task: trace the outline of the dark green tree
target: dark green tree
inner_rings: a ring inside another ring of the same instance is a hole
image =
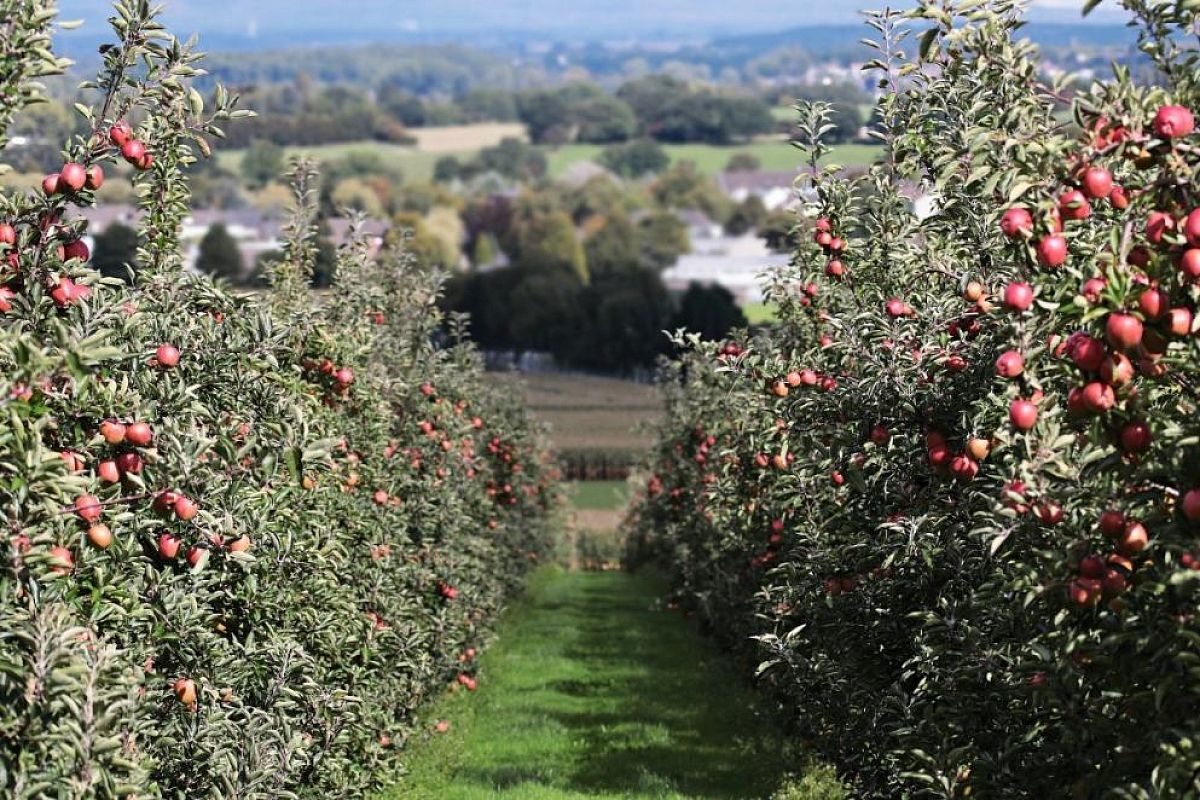
[[[655,271],[661,271],[673,265],[681,255],[690,251],[691,246],[686,225],[676,214],[666,211],[658,211],[646,215],[637,221],[636,240],[640,266]]]
[[[94,245],[92,251],[92,264],[104,277],[118,277],[132,283],[137,269],[136,257],[139,240],[136,230],[119,222],[114,222],[94,237]]]
[[[670,165],[670,157],[659,143],[648,137],[624,143],[611,145],[602,152],[599,160],[602,165],[616,174],[626,178],[635,179],[660,173]]]
[[[279,179],[285,167],[284,152],[283,148],[272,142],[264,140],[256,140],[245,151],[242,158],[240,167],[241,175],[250,186],[258,188]]]
[[[761,169],[761,160],[753,153],[743,151],[732,154],[725,166],[725,171],[730,172],[737,172],[756,171]]]
[[[199,271],[235,283],[241,281],[244,275],[245,265],[236,241],[221,222],[210,227],[200,243],[196,266]]]
[[[679,310],[675,318],[673,328],[682,328],[700,335],[707,340],[714,341],[722,339],[733,329],[747,326],[746,317],[732,295],[725,287],[715,284],[707,287],[696,282],[692,282],[682,297]]]
[[[733,236],[739,236],[757,229],[767,218],[768,212],[762,200],[756,195],[750,194],[734,208],[727,219],[725,225],[726,232]]]

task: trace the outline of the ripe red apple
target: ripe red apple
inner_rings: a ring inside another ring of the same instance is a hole
[[[97,164],[88,168],[85,181],[85,187],[90,190],[94,191],[100,189],[104,182],[105,175],[102,166]]]
[[[196,546],[192,546],[187,550],[186,559],[191,567],[201,569],[207,564],[211,552],[206,548]]]
[[[1102,590],[1105,597],[1113,597],[1122,593],[1127,589],[1128,583],[1127,579],[1124,573],[1117,569],[1113,568],[1108,568],[1102,580]]]
[[[62,257],[64,261],[75,260],[86,261],[90,259],[90,251],[86,243],[81,239],[75,239],[64,244],[62,248]]]
[[[1123,532],[1127,523],[1127,519],[1123,513],[1114,509],[1109,509],[1101,513],[1098,522],[1098,526],[1102,534],[1107,537],[1115,539]]]
[[[1190,490],[1184,494],[1180,503],[1181,510],[1185,517],[1191,522],[1200,522],[1200,488]]]
[[[102,508],[98,499],[91,495],[84,494],[77,497],[74,501],[74,506],[79,517],[86,522],[95,522],[100,519],[102,512]]]
[[[1156,320],[1164,314],[1170,306],[1171,299],[1169,294],[1160,288],[1152,287],[1145,290],[1138,299],[1138,308],[1148,320]]]
[[[1123,555],[1131,557],[1145,549],[1149,541],[1148,530],[1139,522],[1135,520],[1127,523],[1117,540],[1117,549]]]
[[[1178,337],[1184,337],[1191,334],[1193,322],[1193,316],[1191,310],[1181,307],[1170,309],[1167,319],[1167,332],[1172,335]]]
[[[97,466],[97,474],[101,481],[108,483],[116,483],[120,481],[121,474],[117,464],[114,460],[107,459],[100,462]]]
[[[1080,400],[1084,408],[1088,411],[1099,414],[1106,413],[1114,407],[1116,400],[1113,388],[1108,384],[1097,381],[1094,381],[1084,386],[1081,393]]]
[[[1161,244],[1167,234],[1175,230],[1176,226],[1175,218],[1166,212],[1154,211],[1148,215],[1146,223],[1146,234],[1148,241],[1155,245]]]
[[[841,278],[845,273],[845,265],[838,259],[833,259],[827,263],[825,273],[828,277],[835,278]]]
[[[99,428],[101,434],[107,443],[111,445],[117,445],[125,441],[127,429],[124,424],[111,420],[107,420],[102,422]]]
[[[1034,291],[1030,284],[1023,282],[1012,282],[1005,289],[1003,299],[1004,305],[1012,310],[1023,312],[1030,308],[1034,299]]]
[[[141,456],[134,452],[125,452],[118,455],[116,459],[116,465],[122,474],[138,474],[144,469],[144,462]]]
[[[1058,525],[1062,521],[1064,514],[1062,506],[1053,500],[1049,499],[1044,499],[1035,506],[1034,512],[1039,521],[1044,525],[1049,526],[1053,526]]]
[[[1158,109],[1153,121],[1153,127],[1157,135],[1166,139],[1184,137],[1192,133],[1195,127],[1194,116],[1188,108],[1178,105],[1167,105]]]
[[[1088,607],[1095,606],[1102,597],[1102,585],[1099,580],[1087,578],[1078,578],[1070,583],[1068,590],[1068,595],[1071,602],[1080,607]]]
[[[1037,245],[1037,255],[1038,261],[1042,266],[1053,268],[1063,265],[1067,259],[1068,249],[1066,239],[1060,235],[1055,234],[1044,238]]]
[[[1134,348],[1141,342],[1143,334],[1143,326],[1141,321],[1131,314],[1120,312],[1111,313],[1106,322],[1106,335],[1109,342],[1118,349],[1127,350]]]
[[[977,461],[981,461],[987,458],[990,452],[990,442],[986,439],[978,437],[973,437],[967,441],[966,451],[971,457]]]
[[[121,146],[121,152],[124,159],[128,162],[137,166],[144,158],[146,154],[146,150],[145,146],[141,141],[134,139],[130,139]]]
[[[1088,302],[1095,303],[1099,301],[1101,295],[1107,286],[1107,281],[1099,277],[1094,277],[1085,281],[1081,289],[1081,293]]]
[[[195,682],[190,679],[181,677],[173,683],[173,690],[179,702],[184,705],[193,709],[197,702],[197,695]]]
[[[1146,451],[1151,446],[1153,438],[1149,425],[1144,421],[1139,420],[1127,423],[1121,430],[1119,437],[1122,450],[1127,453],[1140,453]]]
[[[1087,219],[1091,213],[1091,207],[1086,196],[1080,190],[1068,190],[1059,197],[1059,206],[1061,218],[1076,221]]]
[[[57,306],[64,308],[75,303],[76,299],[76,287],[74,282],[70,277],[62,276],[59,281],[50,291],[50,296]]]
[[[1110,196],[1114,188],[1112,175],[1109,170],[1099,167],[1091,167],[1085,171],[1082,182],[1083,193],[1090,199],[1104,199]]]
[[[92,545],[100,549],[106,549],[111,546],[113,539],[112,533],[108,526],[100,523],[88,527],[87,536]]]
[[[236,539],[229,543],[228,548],[231,552],[244,552],[249,550],[252,545],[252,539],[247,535],[243,534]]]
[[[194,518],[198,512],[198,507],[196,503],[188,497],[181,495],[175,499],[172,507],[175,514],[180,520],[188,521]]]
[[[168,344],[162,344],[156,349],[155,358],[158,364],[165,368],[174,368],[179,362],[180,356],[180,352],[175,346]]]
[[[1134,379],[1134,368],[1132,362],[1124,355],[1120,353],[1113,353],[1101,364],[1100,375],[1103,380],[1114,387],[1120,387],[1128,384]]]
[[[335,383],[347,386],[351,385],[355,378],[354,373],[349,367],[342,367],[334,372],[333,376]]]
[[[1025,431],[1031,430],[1036,423],[1038,416],[1038,411],[1036,406],[1028,400],[1019,398],[1012,401],[1010,405],[1010,419],[1012,423],[1018,430]]]
[[[445,720],[438,720],[435,724],[434,728],[437,733],[445,733],[450,730],[451,725],[449,721]]]
[[[889,299],[885,306],[886,313],[891,317],[896,318],[905,316],[907,307],[902,301],[896,298]]]
[[[1003,234],[1010,239],[1017,239],[1031,235],[1033,228],[1033,220],[1029,211],[1021,207],[1014,207],[1006,210],[1002,216],[1000,226]]]
[[[170,489],[157,494],[152,501],[152,509],[157,513],[164,516],[172,512],[174,504],[179,495]]]
[[[1193,247],[1200,247],[1200,208],[1196,208],[1191,211],[1186,218],[1183,224],[1183,232],[1189,244]]]
[[[162,558],[170,560],[177,557],[182,542],[172,534],[168,532],[164,532],[159,536],[157,544],[159,554]]]
[[[1122,186],[1116,185],[1112,189],[1108,199],[1114,208],[1118,210],[1124,210],[1128,208],[1130,201],[1125,189]]]
[[[59,173],[52,173],[45,176],[42,181],[42,188],[44,193],[48,196],[52,196],[58,193],[62,187],[61,179]]]
[[[64,546],[59,545],[51,548],[49,554],[53,572],[58,575],[64,575],[69,574],[74,565],[73,556],[72,552]]]
[[[979,465],[966,453],[957,454],[951,461],[950,466],[951,471],[959,481],[964,482],[970,481],[977,476],[979,469]]]
[[[132,127],[126,122],[122,120],[113,124],[109,130],[109,139],[116,147],[121,147],[132,137]]]
[[[887,444],[890,439],[890,432],[885,426],[876,424],[872,429],[870,436],[871,440],[877,445],[882,446]]]
[[[80,191],[84,186],[87,179],[87,173],[85,169],[81,164],[74,162],[69,162],[63,166],[59,174],[59,181],[60,187],[73,193]]]
[[[1000,355],[997,360],[995,366],[996,375],[1008,379],[1012,379],[1021,375],[1024,370],[1024,363],[1023,356],[1018,352],[1014,350],[1009,350]]]
[[[1102,579],[1108,568],[1108,567],[1103,557],[1095,552],[1084,557],[1079,564],[1079,572],[1082,577],[1094,579]]]
[[[14,245],[17,240],[17,234],[15,228],[10,223],[0,223],[0,244],[5,245]]]
[[[144,422],[136,422],[129,425],[125,434],[125,439],[131,444],[137,447],[147,447],[153,442],[153,432],[151,426]]]

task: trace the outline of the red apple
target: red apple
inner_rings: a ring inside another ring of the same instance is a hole
[[[1174,217],[1163,211],[1154,211],[1149,214],[1146,223],[1146,234],[1148,241],[1155,245],[1161,244],[1167,234],[1175,230],[1176,224]]]
[[[53,572],[58,575],[68,575],[74,565],[73,555],[69,549],[60,545],[51,548],[49,554]]]
[[[140,455],[134,452],[125,452],[118,455],[116,459],[117,466],[122,474],[138,474],[144,469],[144,462]]]
[[[1095,552],[1084,557],[1079,564],[1079,572],[1082,577],[1094,579],[1099,579],[1103,577],[1108,568],[1104,558]]]
[[[1102,534],[1109,538],[1116,538],[1123,532],[1127,523],[1127,519],[1123,513],[1114,509],[1109,509],[1101,513],[1098,522],[1098,526]]]
[[[17,234],[15,228],[10,223],[0,223],[0,244],[5,245],[14,245],[17,240]]]
[[[103,185],[105,176],[103,168],[98,164],[92,166],[87,170],[85,184],[86,188],[90,190],[98,190]]]
[[[1086,196],[1080,190],[1068,190],[1059,197],[1059,208],[1061,217],[1068,220],[1078,221],[1088,218],[1091,213],[1091,208]]]
[[[132,128],[128,123],[122,120],[115,123],[109,128],[109,137],[111,142],[117,147],[121,147],[132,137]]]
[[[126,431],[125,436],[126,440],[131,444],[137,447],[147,447],[153,442],[153,432],[151,426],[144,422],[136,422],[129,425]]]
[[[1194,280],[1200,279],[1200,248],[1192,248],[1187,250],[1180,256],[1179,263],[1179,268],[1189,280]]]
[[[1024,370],[1024,363],[1023,356],[1018,352],[1014,350],[1009,350],[1000,355],[996,362],[995,367],[996,374],[1007,379],[1012,379],[1021,375]]]
[[[1127,350],[1134,348],[1141,342],[1143,333],[1143,326],[1140,320],[1128,313],[1118,312],[1110,314],[1106,322],[1106,335],[1109,342],[1118,349]]]
[[[1183,225],[1183,230],[1189,244],[1194,247],[1200,247],[1200,208],[1196,208],[1189,213]]]
[[[1064,514],[1062,506],[1056,502],[1050,499],[1044,499],[1035,506],[1034,512],[1038,519],[1043,525],[1050,526],[1058,525],[1062,521]]]
[[[1112,175],[1109,170],[1099,167],[1091,167],[1085,171],[1082,182],[1082,190],[1087,197],[1093,199],[1104,199],[1110,196],[1114,188]]]
[[[181,545],[181,541],[171,533],[164,532],[159,537],[157,545],[159,554],[162,558],[170,560],[177,557]]]
[[[100,519],[102,512],[102,508],[98,499],[94,496],[85,494],[77,497],[74,502],[74,506],[79,517],[86,522],[92,523]]]
[[[112,533],[108,526],[100,523],[88,527],[87,536],[92,545],[100,549],[106,549],[111,546],[113,539]]]
[[[1085,409],[1093,413],[1105,413],[1114,407],[1116,400],[1114,391],[1110,385],[1094,380],[1083,388],[1080,399]]]
[[[181,520],[188,521],[194,518],[198,512],[198,505],[191,499],[181,495],[173,502],[173,510],[176,516]]]
[[[1099,370],[1107,356],[1107,351],[1102,343],[1089,335],[1078,333],[1071,336],[1068,341],[1067,352],[1069,357],[1078,368],[1087,372],[1094,372]]]
[[[59,179],[60,187],[65,189],[73,193],[80,191],[85,185],[87,178],[87,173],[85,169],[82,165],[75,162],[69,162],[63,166],[59,174]]]
[[[110,445],[117,445],[125,441],[127,433],[127,427],[123,424],[110,419],[102,422],[99,428],[101,434],[105,440]]]
[[[1042,239],[1037,245],[1037,252],[1038,262],[1043,266],[1051,268],[1062,266],[1066,261],[1068,250],[1066,239],[1060,235],[1055,234]]]
[[[1034,291],[1030,284],[1023,282],[1012,282],[1005,289],[1003,299],[1004,305],[1013,310],[1023,312],[1030,308],[1034,299]]]
[[[181,677],[174,682],[172,688],[179,702],[187,707],[192,708],[197,704],[197,695],[195,682],[190,679]]]
[[[1191,311],[1186,308],[1180,307],[1171,309],[1167,318],[1167,331],[1172,335],[1178,337],[1182,337],[1190,335],[1193,323],[1193,316]]]
[[[1166,139],[1183,137],[1189,135],[1194,129],[1195,125],[1194,116],[1188,108],[1178,105],[1167,105],[1158,109],[1153,121],[1153,126],[1157,135]]]
[[[1155,320],[1162,316],[1169,308],[1171,299],[1169,294],[1160,288],[1154,287],[1145,290],[1138,299],[1138,308],[1148,320]]]
[[[1122,450],[1128,453],[1140,453],[1146,451],[1151,446],[1153,438],[1151,430],[1147,422],[1139,420],[1127,423],[1121,430],[1119,437]]]
[[[1200,522],[1200,488],[1193,489],[1184,494],[1180,503],[1180,507],[1185,517],[1191,522]]]
[[[108,483],[116,483],[120,480],[121,474],[117,464],[114,460],[107,459],[100,462],[97,466],[97,474],[101,481]]]
[[[1120,353],[1113,353],[1101,364],[1100,375],[1102,380],[1115,387],[1120,387],[1128,384],[1134,379],[1134,368],[1132,362],[1124,355]]]
[[[1117,540],[1117,549],[1123,555],[1131,557],[1145,549],[1149,540],[1148,530],[1139,522],[1135,520],[1127,523]]]
[[[63,188],[59,173],[52,173],[45,176],[42,181],[42,188],[44,193],[48,196],[52,196],[58,193]]]
[[[1028,236],[1032,233],[1033,225],[1032,217],[1027,209],[1020,207],[1014,207],[1006,210],[1001,219],[1000,226],[1004,235],[1012,240]]]
[[[128,162],[135,165],[143,159],[146,154],[146,150],[144,145],[141,141],[134,139],[130,139],[121,146],[121,152],[124,159]]]
[[[1124,210],[1128,208],[1130,201],[1125,189],[1122,186],[1116,185],[1112,189],[1108,198],[1113,207],[1118,210]]]
[[[1036,423],[1038,416],[1038,411],[1036,406],[1028,400],[1024,399],[1014,399],[1010,405],[1010,419],[1012,423],[1018,430],[1025,431],[1031,430]]]
[[[165,368],[174,368],[179,362],[180,356],[180,352],[175,346],[168,344],[162,344],[156,349],[155,358],[158,364]]]

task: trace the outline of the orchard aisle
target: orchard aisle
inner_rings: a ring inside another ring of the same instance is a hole
[[[574,798],[759,798],[772,796],[783,780],[782,736],[754,713],[749,691],[709,643],[679,616],[656,607],[665,587],[658,579],[644,574],[580,572],[547,569],[535,576],[527,597],[506,616],[496,645],[481,658],[477,693],[458,692],[435,710],[435,718],[449,719],[452,730],[413,744],[412,775],[383,798],[390,800],[442,800]]]

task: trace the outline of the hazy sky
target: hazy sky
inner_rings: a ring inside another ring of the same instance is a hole
[[[618,34],[691,33],[701,36],[722,32],[735,33],[787,28],[807,24],[854,23],[859,8],[884,6],[886,0],[667,0],[405,0],[166,0],[168,22],[176,33],[255,35],[265,31],[361,33],[383,41],[392,33],[435,32],[507,30],[539,31],[581,38]],[[86,19],[90,32],[109,14],[109,0],[60,0],[62,19]],[[1079,23],[1082,0],[1032,0],[1034,18]],[[1089,19],[1096,21],[1118,21],[1115,1],[1108,0]],[[892,5],[905,5],[912,0],[891,0]]]

